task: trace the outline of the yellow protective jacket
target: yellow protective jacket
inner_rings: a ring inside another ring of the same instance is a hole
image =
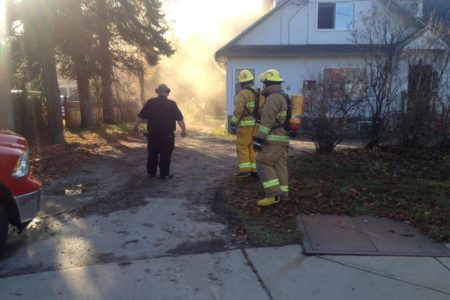
[[[247,126],[256,126],[256,121],[253,115],[254,110],[256,101],[256,95],[259,91],[254,84],[249,84],[244,86],[240,92],[236,95],[235,100],[235,107],[231,121],[231,124],[238,127]],[[248,90],[248,88],[252,89],[254,92]]]
[[[289,137],[288,132],[283,128],[287,117],[288,104],[285,98],[281,93],[283,93],[281,83],[269,86],[262,91],[262,95],[266,96],[266,100],[263,109],[262,107],[261,119],[258,131],[256,137],[263,140],[267,143],[274,144],[289,146]]]

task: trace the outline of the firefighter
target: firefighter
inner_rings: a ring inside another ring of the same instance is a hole
[[[231,130],[233,134],[236,134],[236,147],[239,163],[239,172],[237,176],[240,177],[257,176],[256,169],[256,163],[252,140],[256,123],[256,121],[253,113],[258,96],[259,91],[254,84],[254,75],[248,70],[242,70],[239,74],[238,79],[241,89],[235,98],[235,107],[231,122]]]
[[[287,161],[289,142],[289,136],[285,127],[285,123],[288,116],[288,105],[287,96],[283,91],[281,84],[284,81],[277,70],[272,69],[260,74],[264,87],[261,93],[267,98],[261,113],[261,118],[259,128],[254,138],[254,148],[257,153],[256,158],[258,175],[265,191],[265,198],[258,201],[257,205],[262,207],[272,205],[280,202],[289,200],[288,175]]]
[[[174,133],[177,123],[182,130],[181,134],[182,138],[186,136],[186,128],[183,117],[175,101],[167,99],[171,90],[164,84],[160,84],[155,91],[158,96],[147,101],[136,119],[134,126],[134,131],[138,131],[138,125],[145,120],[147,120],[148,155],[147,166],[147,172],[149,177],[155,177],[159,166],[160,179],[169,179],[174,176],[170,173],[171,156],[174,149],[175,138]]]

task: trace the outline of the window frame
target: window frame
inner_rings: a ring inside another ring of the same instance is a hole
[[[354,30],[355,16],[355,5],[354,1],[330,2],[332,1],[328,2],[318,2],[316,8],[317,8],[316,13],[316,31],[350,31]],[[337,5],[339,4],[351,4],[352,6],[352,17],[351,24],[350,28],[344,28],[346,29],[340,28],[336,28],[337,16]],[[322,4],[333,4],[334,6],[334,28],[319,28],[319,6]]]
[[[364,67],[324,67],[322,70],[322,82],[330,85],[329,87],[325,87],[324,96],[325,98],[330,99],[338,100],[342,98],[339,93],[339,89],[337,92],[328,90],[329,88],[340,84],[339,81],[341,79],[359,79],[357,84],[359,84],[361,89],[367,89],[367,86],[365,86],[367,78],[367,69]],[[335,81],[329,81],[327,77],[327,71],[333,72],[337,74],[342,73],[345,75],[337,75],[342,76]],[[344,83],[345,85],[350,84],[348,83]],[[355,83],[350,83],[352,85]]]

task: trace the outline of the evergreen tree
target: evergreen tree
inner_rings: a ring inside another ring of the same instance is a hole
[[[103,117],[106,124],[115,122],[113,94],[112,96],[113,66],[121,66],[126,68],[133,72],[142,78],[143,74],[143,61],[139,58],[143,56],[147,63],[151,65],[156,65],[162,55],[171,56],[174,51],[169,43],[164,36],[167,30],[164,19],[164,15],[161,12],[161,1],[157,0],[95,0],[95,17],[96,31],[98,36],[99,58],[100,69],[99,74],[102,80]]]

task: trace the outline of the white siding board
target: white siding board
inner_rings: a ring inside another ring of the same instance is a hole
[[[235,42],[236,45],[293,45],[316,44],[347,44],[352,42],[352,30],[317,30],[318,5],[317,1],[311,1],[306,4],[299,5],[294,2],[282,7]],[[358,0],[354,1],[349,1],[354,3],[354,24],[361,24],[361,13],[369,11],[372,6],[372,0]],[[350,2],[348,1],[336,1],[339,2]],[[328,2],[326,1],[318,1],[321,2]]]

